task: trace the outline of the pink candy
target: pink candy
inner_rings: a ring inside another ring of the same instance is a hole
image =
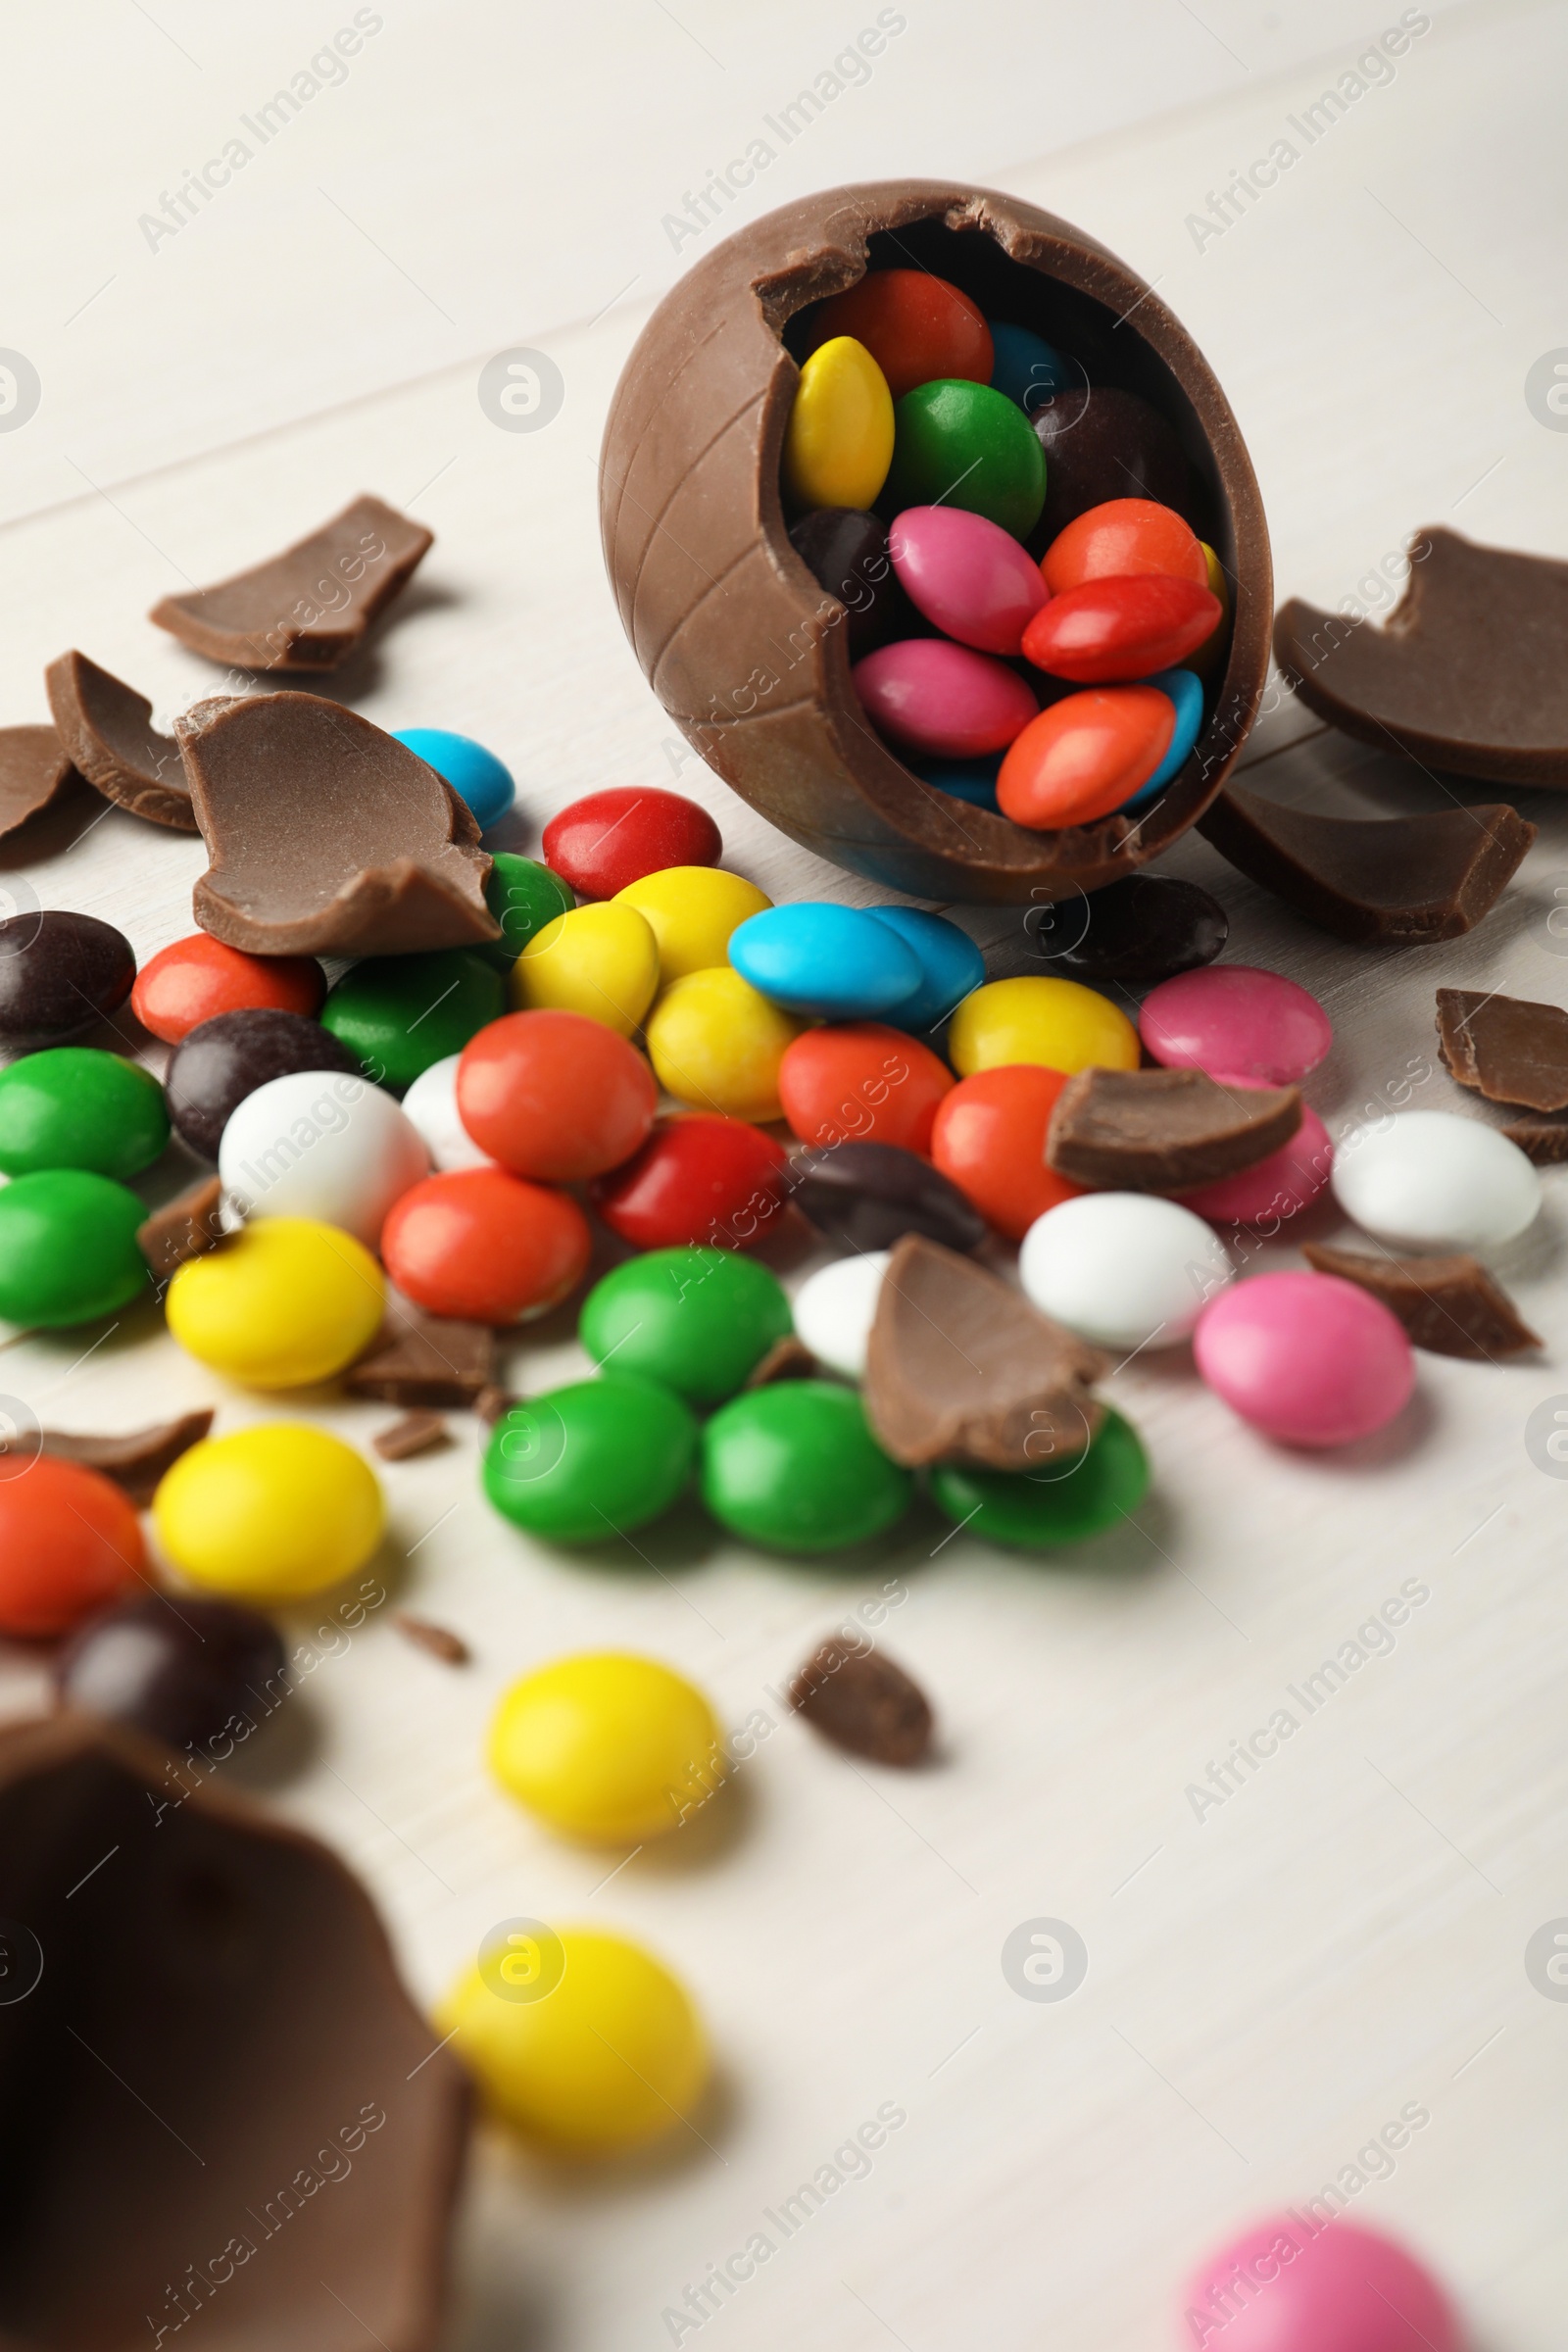
[[[942,505],[906,509],[893,524],[888,547],[898,578],[920,612],[953,639],[995,656],[1018,656],[1025,625],[1050,597],[1041,571],[1007,531],[981,515]]]
[[[1311,1106],[1303,1103],[1300,1127],[1286,1146],[1251,1167],[1181,1196],[1181,1204],[1214,1223],[1266,1224],[1272,1227],[1293,1218],[1319,1197],[1327,1187],[1333,1164],[1333,1144],[1322,1121]],[[1222,1084],[1244,1090],[1256,1090],[1266,1083],[1256,1078],[1218,1071],[1211,1073]]]
[[[1037,713],[1038,705],[1028,685],[1000,661],[942,639],[909,639],[882,647],[855,664],[851,677],[863,708],[879,731],[900,744],[936,756],[959,758],[996,752],[1007,747]]]
[[[1200,1377],[1242,1418],[1281,1442],[1317,1448],[1348,1445],[1382,1428],[1401,1410],[1414,1387],[1415,1369],[1409,1341],[1393,1312],[1355,1284],[1315,1272],[1288,1271],[1258,1275],[1225,1291],[1205,1308],[1193,1337]]]
[[[1440,2285],[1427,2270],[1391,2239],[1338,2218],[1324,2225],[1290,2212],[1250,2230],[1200,2266],[1186,2289],[1179,2339],[1186,2352],[1459,2352],[1459,2332],[1453,2310]]]
[[[1238,965],[1208,967],[1179,975],[1156,986],[1144,1001],[1139,1021],[1140,1036],[1151,1054],[1162,1064],[1245,1074],[1270,1084],[1296,1083],[1322,1062],[1332,1044],[1333,1030],[1325,1011],[1309,993],[1284,976],[1258,968]]]

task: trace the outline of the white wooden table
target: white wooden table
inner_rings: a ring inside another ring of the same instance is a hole
[[[1152,1448],[1156,1485],[1137,1523],[1058,1559],[992,1551],[923,1516],[854,1572],[776,1565],[678,1518],[621,1563],[574,1565],[536,1550],[479,1499],[469,1429],[452,1451],[386,1469],[395,1597],[463,1632],[476,1662],[458,1674],[406,1645],[380,1612],[307,1680],[297,1733],[246,1767],[253,1784],[346,1853],[376,1892],[417,1994],[432,1999],[495,1921],[520,1913],[619,1924],[664,1952],[698,1992],[721,2055],[721,2093],[701,2127],[635,2166],[565,2174],[484,2138],[462,2223],[448,2352],[652,2352],[675,2333],[664,2314],[887,2102],[907,2121],[698,2331],[705,2345],[940,2352],[1061,2341],[1116,2352],[1172,2343],[1176,2282],[1233,2226],[1334,2181],[1407,2102],[1431,2119],[1350,2204],[1438,2260],[1487,2352],[1556,2352],[1565,2275],[1568,2013],[1526,1980],[1526,1939],[1568,1908],[1564,1488],[1525,1453],[1526,1418],[1568,1385],[1568,1179],[1548,1175],[1543,1218],[1496,1265],[1547,1350],[1504,1370],[1421,1357],[1418,1403],[1385,1438],[1321,1460],[1269,1447],[1200,1389],[1185,1351],[1136,1361],[1111,1389]],[[620,636],[597,552],[595,452],[610,389],[653,297],[719,229],[674,248],[663,218],[841,50],[862,21],[814,4],[776,20],[719,0],[621,0],[594,17],[387,4],[339,85],[324,87],[172,236],[150,241],[138,219],[347,24],[293,3],[228,25],[189,0],[105,1],[12,26],[14,183],[29,195],[0,332],[39,372],[38,413],[0,441],[3,720],[41,718],[44,662],[74,644],[176,710],[213,676],[141,617],[170,587],[222,575],[372,487],[432,524],[438,543],[390,630],[337,688],[379,723],[458,725],[496,747],[520,776],[527,842],[552,808],[606,782],[670,783],[714,808],[733,863],[775,895],[874,896],[770,833],[674,740]],[[1119,0],[1097,11],[911,0],[883,59],[750,192],[748,213],[808,186],[904,168],[987,178],[1078,219],[1157,282],[1226,382],[1263,480],[1281,592],[1380,605],[1403,536],[1425,522],[1561,555],[1568,443],[1526,407],[1527,368],[1568,337],[1562,291],[1568,18],[1561,6],[1452,6],[1221,234],[1190,224],[1384,29],[1361,0]],[[685,1852],[606,1858],[553,1842],[487,1784],[478,1741],[494,1693],[534,1661],[606,1642],[651,1650],[694,1675],[730,1724],[771,1719],[726,1815]],[[1214,888],[1232,914],[1230,956],[1292,972],[1329,1006],[1339,1042],[1307,1091],[1336,1131],[1423,1063],[1412,1101],[1488,1117],[1435,1069],[1432,990],[1446,982],[1568,1003],[1568,971],[1544,925],[1568,865],[1568,808],[1534,795],[1539,845],[1488,923],[1448,949],[1354,952],[1307,928],[1189,838],[1166,864]],[[855,1768],[782,1714],[775,1694],[811,1642],[891,1583],[885,1640],[940,1705],[943,1760],[913,1777]],[[209,1402],[228,1429],[280,1409],[209,1376],[141,1315],[83,1356],[76,1335],[0,1340],[0,1385],[63,1427],[117,1429]],[[75,846],[0,881],[121,923],[143,957],[185,931],[202,848],[109,810]],[[1411,1580],[1426,1597],[1264,1767],[1201,1818],[1187,1792]],[[1270,761],[1268,788],[1348,810],[1436,805],[1422,779],[1316,737]],[[483,361],[518,343],[549,352],[566,395],[548,430],[499,432],[475,398]],[[1040,1916],[1068,1920],[1088,1945],[1088,1981],[1054,2005],[1018,1998],[1000,1964],[1006,1936]],[[582,1361],[554,1324],[515,1350],[514,1377],[536,1390]],[[24,1712],[44,1688],[35,1658],[5,1655],[3,1704]],[[362,1445],[384,1407],[311,1406]],[[1288,705],[1267,721],[1253,755],[1307,731]]]

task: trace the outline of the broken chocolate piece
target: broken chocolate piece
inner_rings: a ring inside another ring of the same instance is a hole
[[[451,1665],[462,1665],[469,1662],[471,1653],[467,1644],[458,1636],[447,1629],[409,1612],[399,1611],[394,1614],[392,1623],[406,1638],[434,1656]]]
[[[830,1638],[805,1662],[789,1686],[790,1704],[836,1746],[873,1761],[903,1767],[917,1765],[928,1753],[933,1728],[932,1709],[920,1689],[906,1673],[886,1656],[840,1636]]]
[[[196,652],[220,663],[256,670],[319,671],[333,669],[360,647],[371,623],[401,590],[432,543],[433,534],[375,497],[357,498],[339,515],[279,555],[211,587],[165,597],[148,616]]]
[[[212,860],[192,895],[196,920],[210,934],[242,951],[265,955],[402,955],[496,940],[501,932],[483,898],[490,867],[471,812],[439,775],[397,740],[340,704],[300,692],[200,704],[180,721],[180,744],[195,812]]]
[[[450,1434],[440,1414],[427,1408],[416,1408],[374,1434],[370,1441],[373,1449],[386,1461],[401,1461],[450,1444]]]
[[[522,1401],[520,1396],[500,1385],[492,1384],[485,1387],[473,1400],[473,1410],[477,1418],[487,1426],[494,1426],[516,1404]]]
[[[458,1407],[473,1405],[493,1386],[497,1338],[491,1326],[429,1316],[401,1298],[389,1298],[386,1319],[368,1350],[342,1377],[346,1393],[407,1407]]]
[[[1506,1138],[1517,1145],[1536,1165],[1558,1165],[1568,1160],[1568,1113],[1534,1115],[1508,1122],[1501,1131]]]
[[[137,1230],[137,1244],[154,1276],[160,1281],[172,1275],[181,1264],[218,1247],[223,1236],[220,1213],[222,1186],[217,1175],[196,1184],[151,1214]]]
[[[1296,1087],[1246,1089],[1229,1086],[1195,1068],[1145,1068],[1131,1071],[1090,1066],[1067,1080],[1053,1113],[1046,1141],[1046,1164],[1074,1182],[1095,1189],[1178,1194],[1238,1174],[1282,1149],[1301,1124],[1301,1097]]]
[[[1451,939],[1473,928],[1494,906],[1529,849],[1538,829],[1505,805],[1492,804],[1382,819],[1344,819],[1282,806],[1233,784],[1227,787],[1200,820],[1199,829],[1229,862],[1319,927],[1347,940],[1403,946]]]
[[[1382,629],[1292,600],[1281,609],[1274,626],[1275,659],[1306,707],[1352,736],[1442,769],[1503,783],[1568,786],[1568,564],[1476,544],[1446,528],[1418,531],[1403,598]]]
[[[213,1409],[199,1409],[165,1423],[117,1437],[42,1431],[41,1449],[45,1453],[94,1469],[123,1489],[139,1506],[147,1504],[164,1474],[189,1448],[208,1436],[214,1417]]]
[[[1568,1109],[1568,1011],[1551,1004],[1454,989],[1437,991],[1437,1022],[1442,1059],[1456,1082],[1492,1101],[1541,1111]]]
[[[1402,1325],[1413,1345],[1430,1351],[1472,1360],[1492,1360],[1541,1347],[1544,1343],[1521,1320],[1511,1302],[1476,1258],[1466,1254],[1382,1257],[1307,1243],[1302,1253],[1315,1270],[1354,1282],[1388,1306]]]
[[[873,1432],[886,1451],[906,1467],[952,1460],[1004,1470],[1037,1469],[1084,1450],[1102,1417],[1089,1386],[1108,1368],[1109,1358],[1046,1318],[1004,1282],[970,1259],[915,1234],[897,1243],[881,1286],[868,1347],[863,1400]]]
[[[817,1359],[797,1336],[789,1333],[772,1345],[745,1380],[743,1388],[749,1391],[783,1380],[816,1378],[818,1373]]]
[[[192,833],[198,829],[177,741],[152,727],[150,701],[75,650],[60,656],[45,671],[45,683],[59,740],[76,768],[104,797],[154,823]]]
[[[855,1252],[886,1250],[904,1234],[917,1232],[964,1253],[978,1248],[986,1236],[986,1221],[955,1184],[915,1152],[887,1144],[848,1142],[805,1151],[792,1161],[790,1179],[794,1201],[805,1216],[842,1250]]]
[[[19,725],[0,729],[0,838],[6,837],[46,807],[65,791],[77,772],[54,726]]]

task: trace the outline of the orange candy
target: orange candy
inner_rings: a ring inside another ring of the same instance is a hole
[[[592,1240],[584,1213],[570,1197],[494,1168],[469,1168],[441,1173],[421,1181],[399,1198],[382,1230],[381,1250],[388,1275],[402,1293],[429,1314],[504,1326],[552,1305],[571,1291],[587,1269]]]
[[[144,1027],[163,1042],[177,1046],[199,1023],[228,1012],[247,1009],[280,1009],[314,1018],[324,1001],[327,980],[319,962],[305,956],[263,957],[246,954],[201,932],[171,944],[141,967],[130,997],[131,1010]]]
[[[1084,1190],[1048,1167],[1044,1157],[1047,1129],[1067,1075],[1039,1065],[1005,1064],[985,1069],[959,1081],[945,1097],[937,1112],[931,1142],[932,1160],[998,1231],[1011,1240],[1020,1240],[1039,1215]]]
[[[866,1022],[828,1026],[805,1032],[787,1048],[779,1067],[778,1089],[786,1119],[799,1139],[815,1146],[832,1146],[848,1140],[895,1145],[922,1153],[927,1152],[938,1104],[956,1084],[952,1072],[933,1052],[902,1031],[882,1024]]]
[[[146,1551],[136,1512],[126,1495],[99,1472],[42,1453],[32,1460],[21,1454],[0,1465],[0,1634],[26,1639],[57,1636],[110,1603],[124,1598],[145,1585]]]
[[[1152,686],[1121,685],[1072,693],[1040,713],[1017,737],[1004,759],[997,782],[999,808],[1013,822],[1035,829],[1059,829],[1091,822],[1115,810],[1154,773],[1171,743],[1176,713],[1170,699]]]
[[[1086,511],[1063,528],[1047,551],[1040,567],[1052,595],[1059,595],[1091,579],[1153,573],[1177,577],[1207,588],[1208,566],[1203,547],[1185,520],[1170,508],[1147,499],[1125,498],[1106,502]]]
[[[938,379],[963,379],[989,385],[994,363],[992,335],[980,309],[955,285],[923,270],[893,269],[870,271],[852,287],[816,308],[811,320],[811,349],[836,336],[852,336],[870,352],[881,369],[894,400],[917,386]]]
[[[462,1054],[455,1089],[460,1121],[478,1148],[515,1174],[557,1183],[586,1180],[617,1166],[642,1146],[652,1128],[659,1092],[648,1062],[625,1039],[602,1022],[566,1009],[535,1008],[504,1016],[481,1029]]]

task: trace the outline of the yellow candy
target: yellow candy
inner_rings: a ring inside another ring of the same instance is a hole
[[[778,1068],[784,1053],[803,1026],[754,990],[728,965],[693,972],[674,982],[660,999],[647,1024],[647,1047],[662,1087],[683,1104],[754,1121],[781,1117],[777,1089]]]
[[[597,1020],[625,1037],[634,1033],[654,997],[659,979],[659,951],[653,928],[636,908],[612,901],[585,905],[553,919],[530,940],[512,971],[511,998],[515,1009],[543,1008],[567,1009]]]
[[[983,985],[960,1003],[949,1030],[949,1058],[961,1076],[1006,1064],[1040,1064],[1069,1075],[1091,1065],[1135,1070],[1141,1061],[1138,1033],[1124,1014],[1103,996],[1076,982],[1060,978],[1025,976]]]
[[[512,1921],[487,1938],[478,1963],[461,1978],[438,2011],[437,2033],[454,2034],[453,2050],[473,2073],[490,2106],[514,2127],[560,2152],[598,2157],[639,2144],[669,2130],[695,2106],[707,2080],[710,2058],[701,2022],[683,1985],[650,1953],[626,1939],[588,1928],[564,1928],[558,1936],[530,1921]]]
[[[384,1307],[381,1268],[367,1249],[349,1233],[312,1220],[281,1217],[255,1220],[214,1251],[189,1260],[174,1273],[166,1300],[168,1324],[176,1341],[198,1360],[247,1385],[270,1390],[305,1386],[328,1379],[362,1353],[379,1327]]]
[[[646,875],[618,892],[612,904],[634,906],[651,924],[658,944],[661,987],[701,969],[720,966],[726,961],[729,937],[740,922],[772,906],[772,902],[754,885],[739,876],[714,867],[676,866]]]
[[[606,1651],[567,1657],[518,1680],[504,1695],[493,1718],[487,1740],[487,1763],[502,1787],[559,1832],[594,1841],[640,1842],[671,1831],[708,1798],[723,1776],[724,1762],[719,1728],[706,1699],[691,1684],[654,1659]]]
[[[1217,666],[1220,654],[1227,642],[1226,630],[1230,608],[1228,583],[1214,549],[1205,542],[1200,542],[1207,566],[1207,586],[1222,606],[1221,616],[1210,636],[1187,660],[1186,665],[1205,680]]]
[[[787,427],[783,457],[783,481],[792,500],[807,508],[840,507],[869,509],[880,493],[892,460],[895,430],[894,407],[887,381],[872,355],[854,337],[838,336],[824,343],[804,362]]]
[[[382,1539],[385,1511],[377,1479],[363,1458],[340,1440],[313,1426],[273,1422],[199,1443],[182,1455],[163,1477],[153,1502],[157,1538],[170,1561],[193,1584],[247,1601],[283,1601],[315,1592],[339,1581],[367,1560]]]

